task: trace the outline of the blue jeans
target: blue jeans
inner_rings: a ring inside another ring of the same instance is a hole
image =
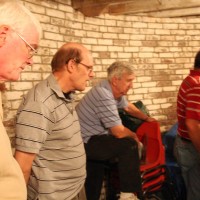
[[[192,142],[183,140],[177,135],[175,143],[175,147],[174,152],[177,159],[177,161],[181,168],[185,184],[187,191],[187,200],[200,200],[200,155],[198,151],[195,148]]]

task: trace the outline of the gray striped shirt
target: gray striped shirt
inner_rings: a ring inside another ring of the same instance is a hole
[[[79,103],[76,108],[81,126],[81,133],[85,144],[89,140],[91,136],[96,135],[108,134],[109,132],[109,128],[110,128],[117,125],[121,125],[122,123],[118,113],[118,108],[123,108],[127,106],[128,106],[128,102],[124,96],[120,98],[117,100],[115,100],[109,82],[106,80],[104,80],[94,87],[83,97]]]
[[[16,129],[16,149],[20,151],[31,153],[35,153],[36,157],[33,163],[30,179],[28,185],[28,199],[31,200],[37,197],[41,200],[71,200],[81,189],[83,187],[86,175],[85,165],[86,161],[84,148],[80,132],[80,127],[76,111],[73,108],[73,103],[71,99],[66,99],[59,87],[52,73],[47,79],[41,82],[32,89],[29,92],[23,101],[18,111]]]

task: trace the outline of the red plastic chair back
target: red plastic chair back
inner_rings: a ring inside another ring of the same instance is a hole
[[[162,143],[160,128],[160,126],[158,122],[145,122],[138,128],[136,133],[140,141],[142,142],[144,146],[144,150],[142,158],[140,167],[142,182],[142,187],[143,191],[151,191],[151,192],[159,189],[162,185],[166,178],[165,169],[164,164],[165,166],[165,154],[164,147]]]

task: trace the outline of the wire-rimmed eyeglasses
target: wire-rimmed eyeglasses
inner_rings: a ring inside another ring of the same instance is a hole
[[[85,67],[86,67],[89,73],[92,73],[93,71],[93,67],[85,64],[81,62],[76,61],[76,59],[73,60],[78,64],[80,64]]]

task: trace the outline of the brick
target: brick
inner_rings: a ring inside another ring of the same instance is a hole
[[[21,91],[7,91],[6,93],[6,97],[10,100],[21,99],[21,98],[23,94],[23,92]]]
[[[123,52],[119,52],[118,55],[119,58],[131,58],[132,54],[130,53]]]
[[[83,30],[92,31],[98,32],[99,30],[99,26],[92,24],[83,24]]]
[[[170,31],[169,30],[157,29],[156,31],[155,29],[155,34],[158,35],[170,35]]]
[[[26,7],[32,12],[40,14],[45,14],[45,8],[39,5],[34,4],[26,2],[25,1],[25,5],[24,3],[25,7]]]
[[[91,37],[98,38],[102,38],[103,36],[103,34],[99,32],[89,31],[86,32],[86,37]]]
[[[132,52],[130,53],[135,52],[139,52],[139,48],[137,47],[124,47],[124,52]]]
[[[167,100],[165,99],[160,99],[162,98],[158,99],[154,99],[153,102],[155,104],[162,104],[167,102]]]
[[[57,33],[59,31],[59,27],[58,27],[54,25],[49,24],[45,24],[44,23],[43,28],[45,31],[53,32]]]
[[[132,102],[133,101],[135,101],[143,99],[143,95],[141,94],[133,94],[135,95],[130,95],[128,96],[128,100]]]
[[[162,29],[163,28],[163,24],[157,23],[148,23],[148,28],[155,29]]]
[[[109,27],[108,26],[107,31],[111,33],[117,33],[115,32],[119,33],[123,33],[124,31],[123,27]]]
[[[148,88],[151,87],[149,88],[154,87],[156,86],[156,82],[144,82],[143,84],[142,82],[142,87],[144,88]]]
[[[178,89],[176,87],[172,86],[170,87],[163,87],[163,91],[165,92],[166,91],[176,91]]]
[[[147,53],[141,52],[143,53],[139,53],[139,57],[143,58],[147,58],[154,57],[152,55],[154,54],[150,53]]]
[[[108,47],[106,46],[101,46],[103,45],[99,46],[93,45],[92,48],[93,51],[107,51],[108,49]]]
[[[65,13],[63,11],[52,9],[47,8],[46,11],[46,13],[48,16],[60,18],[64,19],[65,17]]]
[[[139,22],[134,22],[132,27],[137,28],[147,28],[147,23]]]
[[[41,47],[47,47],[50,48],[48,47],[54,48],[58,48],[58,46],[56,42],[55,41],[44,39],[46,40],[42,39],[44,40],[41,40],[39,46],[40,44],[39,51],[41,51],[40,48]]]
[[[122,27],[132,27],[132,22],[125,21],[121,20],[122,21],[117,21],[117,26]]]
[[[161,104],[161,108],[170,108],[172,105],[173,104],[167,103],[163,104]]]
[[[194,29],[194,24],[191,24],[186,23],[182,24],[179,24],[179,29],[185,30],[183,29],[190,30]]]
[[[115,20],[109,20],[105,19],[105,24],[104,25],[109,27],[110,26],[116,27],[116,25],[117,21]]]
[[[41,24],[42,26],[43,24],[44,23],[50,23],[51,18],[50,17],[45,15],[38,14],[36,15]]]
[[[164,24],[163,25],[163,29],[178,29],[178,24],[176,23],[173,24],[171,23],[168,24],[168,23]]]
[[[118,35],[115,33],[103,33],[103,38],[114,39],[118,38]]]
[[[31,89],[33,86],[32,82],[14,82],[16,83],[12,82],[11,85],[11,90],[17,91],[21,91]]]
[[[31,81],[36,80],[41,80],[41,76],[42,78],[41,73],[27,73],[25,72],[21,74],[21,80],[25,80],[23,81],[29,80],[33,80]]]
[[[11,105],[12,109],[17,110],[18,109],[21,102],[21,97],[20,100],[15,100],[11,101]]]
[[[58,18],[52,17],[51,18],[51,24],[57,25],[60,26],[64,26],[66,22],[64,21],[66,20]]]
[[[115,53],[115,51],[119,52],[123,52],[123,47],[119,46],[108,46],[108,50],[112,52],[114,51]]]
[[[59,4],[58,5],[58,10],[68,13],[73,13],[74,9],[70,6],[69,6],[71,2],[69,3],[68,4],[69,5]],[[67,2],[64,0],[63,2],[67,4]]]
[[[63,41],[63,36],[59,34],[47,32],[44,32],[44,38],[47,39],[55,40],[56,39],[58,41]]]
[[[176,81],[175,79],[173,82],[172,80],[172,85],[175,86],[180,86],[182,82],[182,80],[178,80]]]
[[[98,40],[94,38],[82,38],[82,40],[81,40],[84,45],[85,43],[88,44],[97,44]]]

